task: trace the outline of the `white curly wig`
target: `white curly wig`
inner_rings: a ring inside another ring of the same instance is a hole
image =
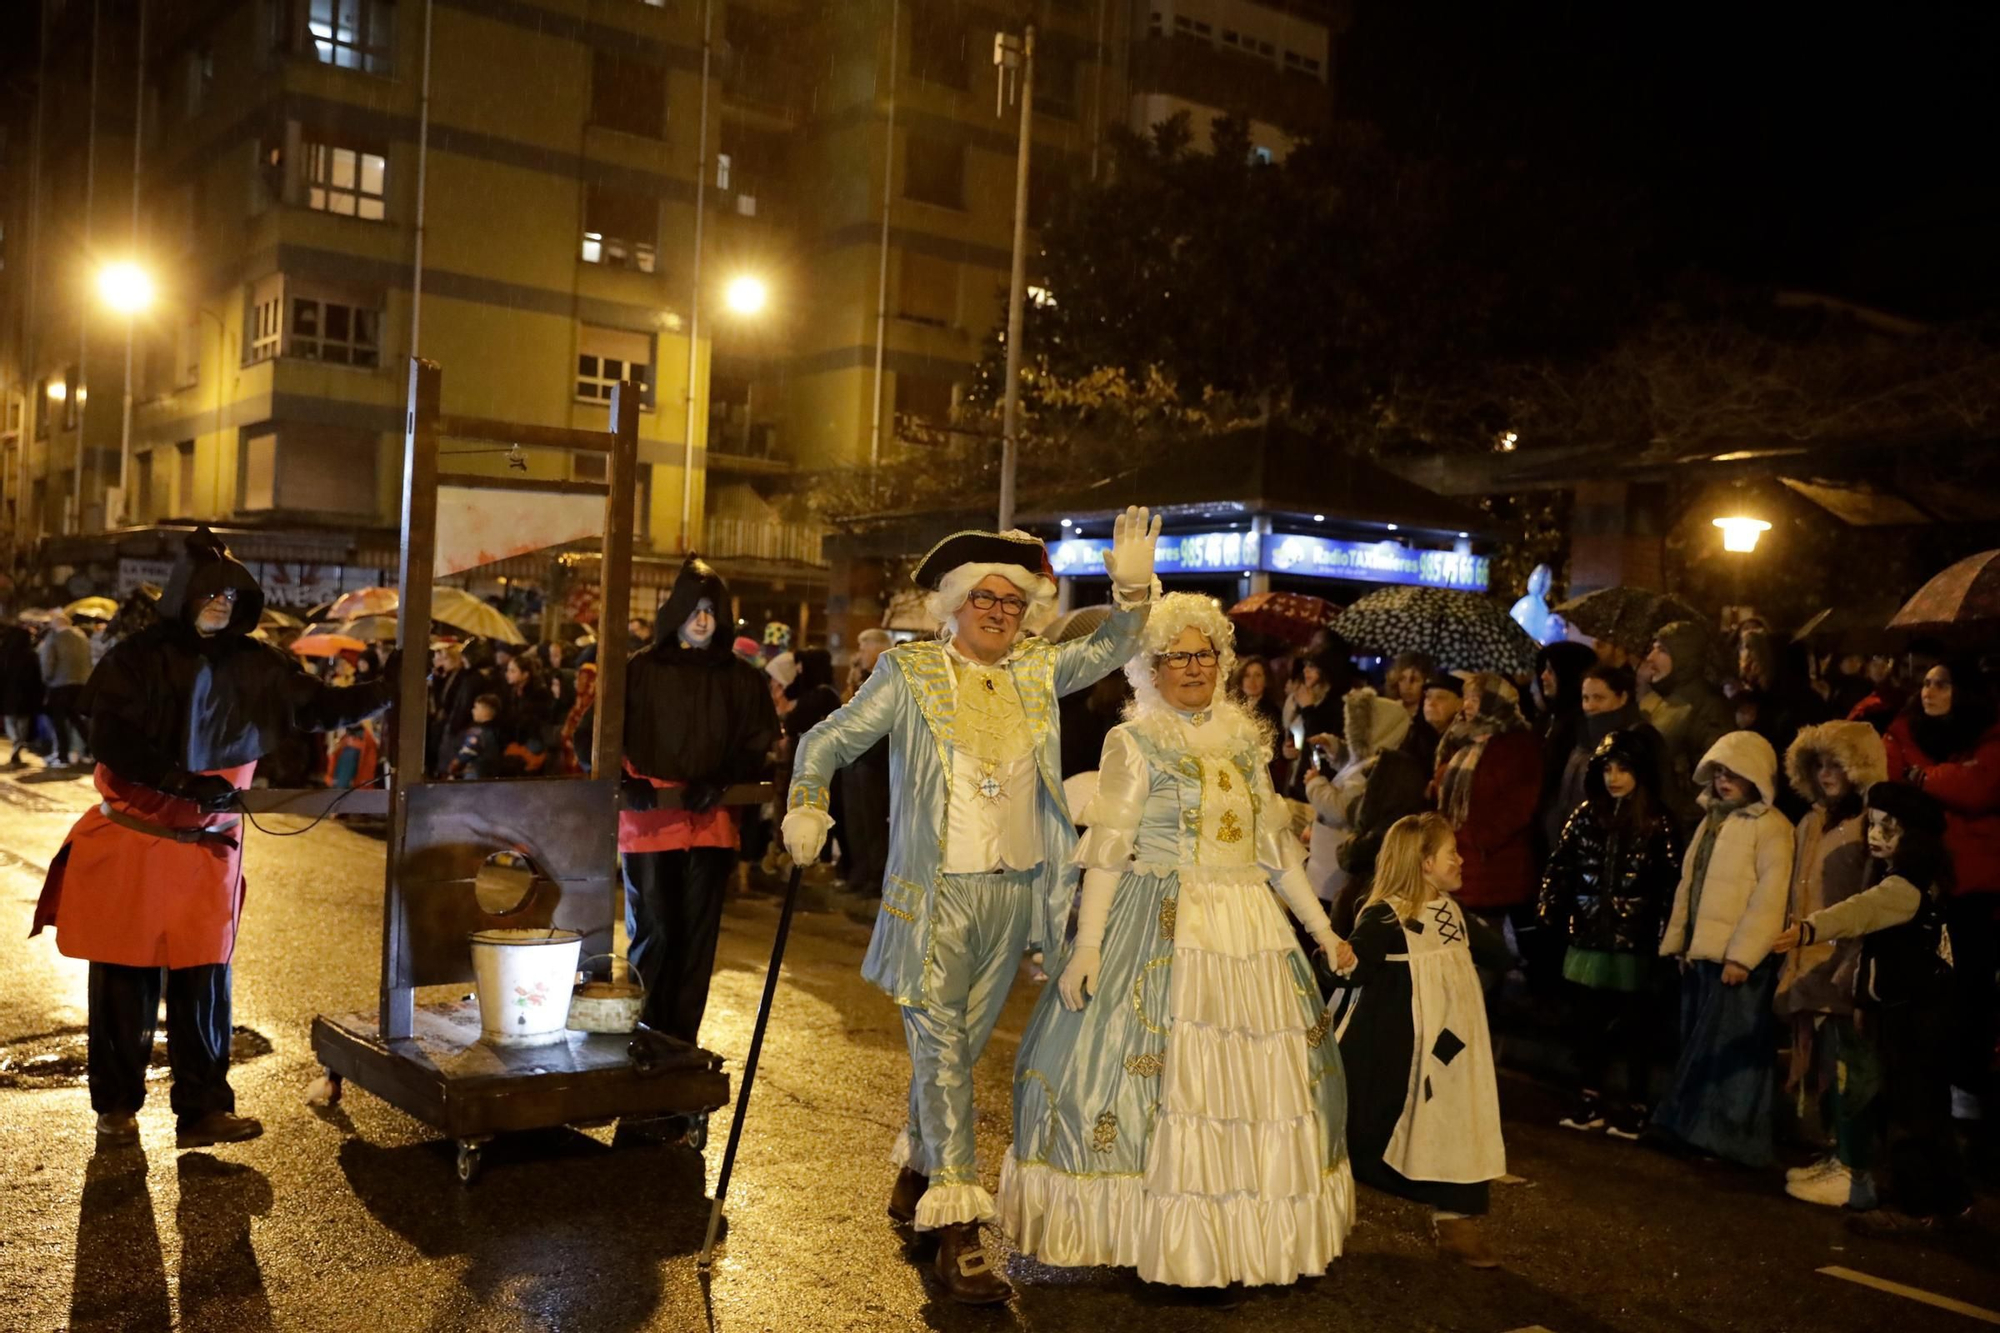
[[[988,576],[999,574],[1017,587],[1029,604],[1021,619],[1022,626],[1041,621],[1056,602],[1058,589],[1053,581],[1016,564],[996,563],[970,563],[954,568],[940,580],[938,588],[926,596],[925,611],[937,624],[938,637],[950,639],[955,629],[954,618],[973,589]],[[1005,536],[1028,537],[1032,534],[1011,529]]]
[[[1200,594],[1180,592],[1163,595],[1150,612],[1139,651],[1126,663],[1125,672],[1134,692],[1134,711],[1140,712],[1164,706],[1154,679],[1154,657],[1165,650],[1187,627],[1201,631],[1218,653],[1217,698],[1220,702],[1236,662],[1233,641],[1233,626],[1216,600]]]

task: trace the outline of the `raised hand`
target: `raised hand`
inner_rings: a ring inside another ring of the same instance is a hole
[[[1103,558],[1106,571],[1116,588],[1130,592],[1151,589],[1155,571],[1155,549],[1163,521],[1144,507],[1132,506],[1114,520],[1112,548]]]

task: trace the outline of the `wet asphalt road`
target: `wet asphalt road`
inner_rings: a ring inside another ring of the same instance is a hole
[[[1888,1241],[1851,1237],[1837,1215],[1786,1200],[1775,1180],[1556,1129],[1551,1094],[1526,1080],[1503,1078],[1510,1165],[1526,1183],[1496,1187],[1491,1230],[1508,1266],[1488,1275],[1441,1266],[1431,1255],[1421,1211],[1364,1190],[1348,1253],[1328,1277],[1221,1312],[1184,1308],[1116,1272],[1043,1269],[995,1245],[1020,1292],[1009,1307],[955,1308],[909,1263],[881,1211],[891,1174],[885,1158],[902,1113],[906,1067],[895,1009],[856,975],[866,929],[835,913],[803,916],[796,927],[732,1193],[728,1239],[706,1287],[695,1266],[723,1132],[720,1119],[708,1162],[685,1148],[611,1147],[612,1130],[561,1131],[496,1142],[475,1185],[457,1184],[449,1144],[353,1085],[338,1109],[308,1108],[311,1015],[371,1007],[379,947],[380,841],[332,824],[291,840],[251,835],[248,910],[237,958],[236,1019],[272,1044],[235,1071],[240,1108],[266,1120],[262,1140],[208,1152],[176,1153],[163,1085],[142,1116],[143,1149],[95,1155],[86,1093],[80,1086],[10,1087],[6,1060],[65,1051],[63,1034],[83,1024],[84,966],[24,936],[43,869],[75,815],[93,798],[87,780],[33,772],[0,777],[0,899],[6,904],[0,974],[0,1330],[101,1329],[324,1330],[942,1329],[1141,1330],[1226,1328],[1690,1333],[1706,1329],[1975,1330],[1982,1321],[1816,1272],[1833,1265],[2000,1311],[2000,1206],[1982,1199],[1983,1228],[1951,1237]],[[745,1050],[777,910],[771,899],[732,903],[704,1039],[736,1069]],[[978,1087],[982,1160],[991,1184],[1008,1135],[1008,1072],[1036,987],[1022,981],[983,1064]]]

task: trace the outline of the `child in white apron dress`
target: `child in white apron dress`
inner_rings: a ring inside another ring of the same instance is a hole
[[[1449,823],[1436,813],[1399,819],[1384,838],[1373,890],[1349,940],[1357,962],[1337,979],[1346,992],[1337,1000],[1336,1031],[1350,1081],[1349,1144],[1354,1176],[1362,1183],[1431,1207],[1439,1254],[1478,1268],[1497,1266],[1476,1219],[1488,1210],[1489,1182],[1506,1173],[1491,1046],[1476,962],[1503,968],[1512,964],[1504,943],[1448,896],[1459,884],[1461,862]]]

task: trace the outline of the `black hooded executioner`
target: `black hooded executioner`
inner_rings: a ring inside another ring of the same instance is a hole
[[[251,638],[265,601],[255,579],[205,526],[188,537],[159,604],[160,622],[117,644],[97,667],[86,690],[100,804],[81,817],[53,862],[37,909],[33,934],[53,922],[60,953],[89,960],[89,1081],[101,1144],[135,1143],[164,969],[174,1106],[182,1148],[243,1139],[262,1132],[257,1120],[236,1116],[229,1082],[230,968],[243,899],[239,818],[228,811],[260,759],[290,733],[344,729],[388,705],[395,668],[367,684],[343,689],[326,686],[288,654]]]
[[[695,1043],[706,1002],[727,883],[737,856],[738,832],[730,811],[719,803],[729,784],[759,780],[778,730],[770,689],[763,674],[734,656],[727,620],[732,602],[721,575],[697,557],[689,557],[655,619],[654,641],[631,658],[627,680],[625,806],[620,818],[631,963],[647,989],[643,1020],[654,1028]],[[654,809],[656,788],[680,788],[681,809]]]

